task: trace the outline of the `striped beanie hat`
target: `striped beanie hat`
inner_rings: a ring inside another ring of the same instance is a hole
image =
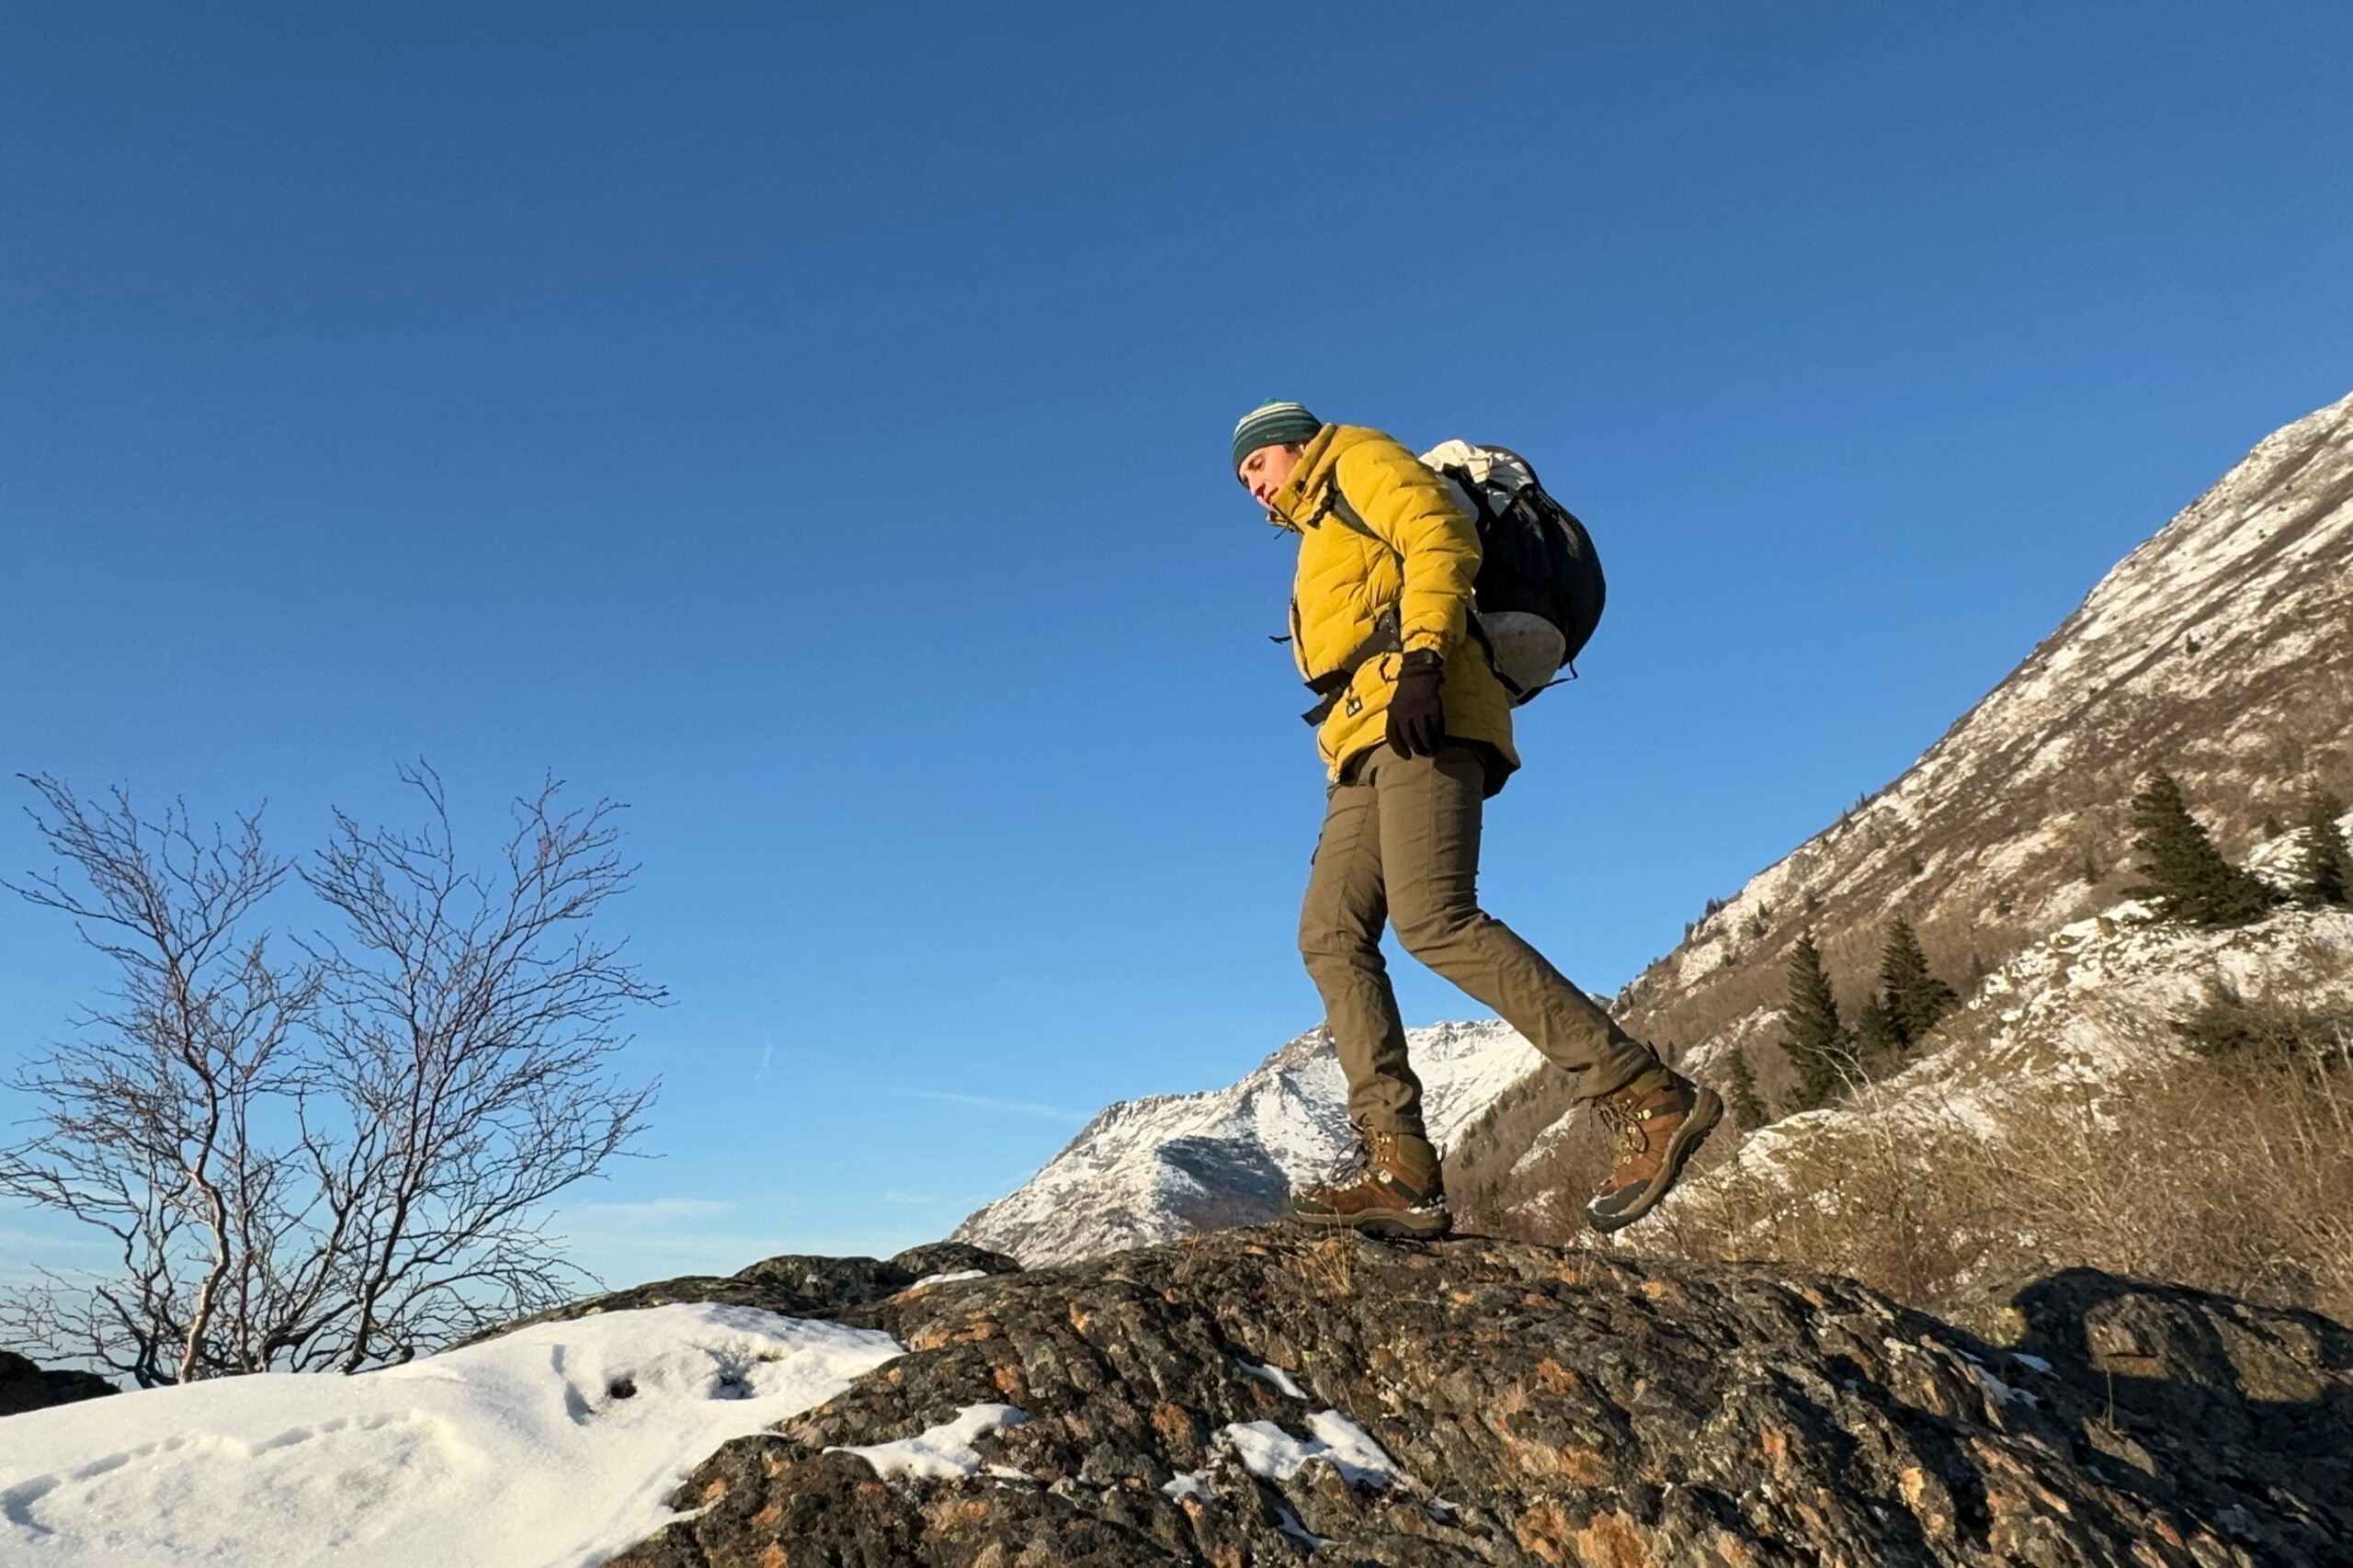
[[[1306,441],[1315,437],[1324,423],[1297,402],[1267,402],[1251,410],[1240,421],[1233,431],[1231,467],[1236,470],[1249,454],[1264,447]]]

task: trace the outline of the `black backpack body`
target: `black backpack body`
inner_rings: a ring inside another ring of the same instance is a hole
[[[1478,631],[1515,704],[1526,702],[1569,672],[1597,629],[1606,603],[1606,581],[1591,536],[1580,520],[1543,488],[1530,463],[1507,449],[1456,441],[1446,442],[1421,456],[1422,462],[1450,481],[1474,513],[1483,552],[1474,587]]]

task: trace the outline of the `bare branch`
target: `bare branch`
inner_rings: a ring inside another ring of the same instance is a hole
[[[254,926],[293,868],[266,852],[257,813],[199,838],[181,805],[144,819],[121,790],[93,805],[53,778],[33,777],[34,819],[62,869],[3,886],[72,918],[82,939],[114,963],[118,986],[69,1041],[34,1058],[15,1082],[40,1108],[27,1139],[0,1151],[0,1191],[101,1229],[119,1244],[118,1271],[71,1294],[61,1278],[0,1303],[0,1324],[148,1384],[275,1368],[356,1369],[426,1352],[452,1336],[557,1301],[578,1281],[544,1231],[549,1200],[625,1150],[642,1128],[654,1091],[612,1076],[627,1009],[664,1000],[591,925],[605,902],[629,885],[611,801],[566,809],[554,778],[516,804],[513,827],[489,876],[460,861],[440,779],[424,766],[401,770],[426,808],[421,830],[367,829],[347,814],[299,879],[336,917],[334,931],[303,936],[287,960]]]

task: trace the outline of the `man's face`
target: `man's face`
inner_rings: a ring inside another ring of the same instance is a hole
[[[1239,466],[1238,476],[1243,484],[1261,506],[1268,505],[1273,494],[1290,480],[1303,450],[1303,445],[1294,443],[1259,448],[1247,455]]]

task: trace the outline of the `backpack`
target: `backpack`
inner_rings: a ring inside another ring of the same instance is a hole
[[[1474,515],[1483,553],[1474,585],[1477,631],[1514,705],[1527,702],[1559,678],[1563,668],[1574,678],[1574,661],[1587,644],[1603,612],[1607,585],[1592,539],[1581,521],[1544,490],[1530,463],[1507,449],[1449,440],[1421,455],[1420,461],[1449,481]]]

